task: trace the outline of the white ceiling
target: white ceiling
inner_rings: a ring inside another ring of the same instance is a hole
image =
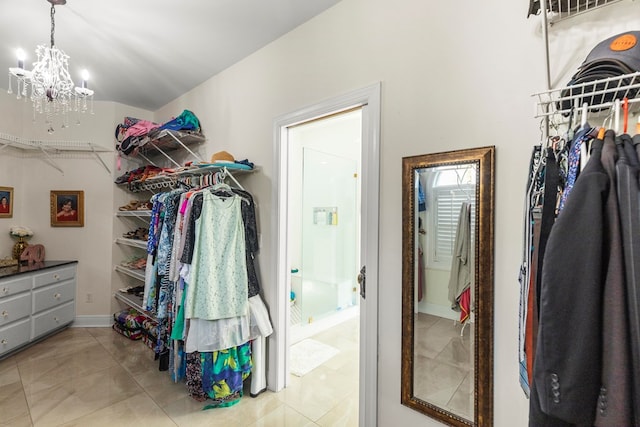
[[[55,45],[70,56],[69,70],[77,86],[81,82],[80,69],[87,68],[91,75],[89,85],[96,93],[94,99],[117,102],[153,111],[193,88],[199,84],[332,6],[340,0],[75,0],[67,0],[67,5],[55,6]],[[0,67],[14,67],[18,64],[15,52],[19,46],[27,52],[25,68],[30,69],[35,57],[35,47],[39,44],[50,45],[50,3],[46,0],[0,0]],[[0,80],[0,88],[7,89],[9,77]]]

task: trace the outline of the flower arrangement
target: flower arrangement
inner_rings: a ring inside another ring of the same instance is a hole
[[[31,237],[35,234],[34,233],[30,228],[22,226],[12,226],[10,229],[10,235],[13,237]]]

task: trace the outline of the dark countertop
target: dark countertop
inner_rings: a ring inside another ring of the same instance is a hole
[[[26,273],[41,271],[51,268],[57,267],[68,264],[74,264],[79,261],[46,261],[29,265],[25,264],[4,267],[0,267],[0,279],[16,276]]]

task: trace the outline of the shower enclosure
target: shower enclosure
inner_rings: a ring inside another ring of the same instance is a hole
[[[300,219],[299,226],[300,250],[299,267],[292,270],[291,285],[292,292],[291,311],[292,325],[303,325],[312,323],[358,304],[358,285],[356,281],[358,270],[358,223],[359,219],[357,201],[357,164],[355,160],[305,147],[302,150],[302,171]]]

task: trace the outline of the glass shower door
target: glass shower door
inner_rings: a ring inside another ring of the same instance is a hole
[[[351,306],[359,301],[354,296],[357,289],[358,251],[357,174],[357,163],[353,160],[304,147],[303,152],[302,217],[302,243],[301,294],[299,298],[302,324],[309,323]]]

